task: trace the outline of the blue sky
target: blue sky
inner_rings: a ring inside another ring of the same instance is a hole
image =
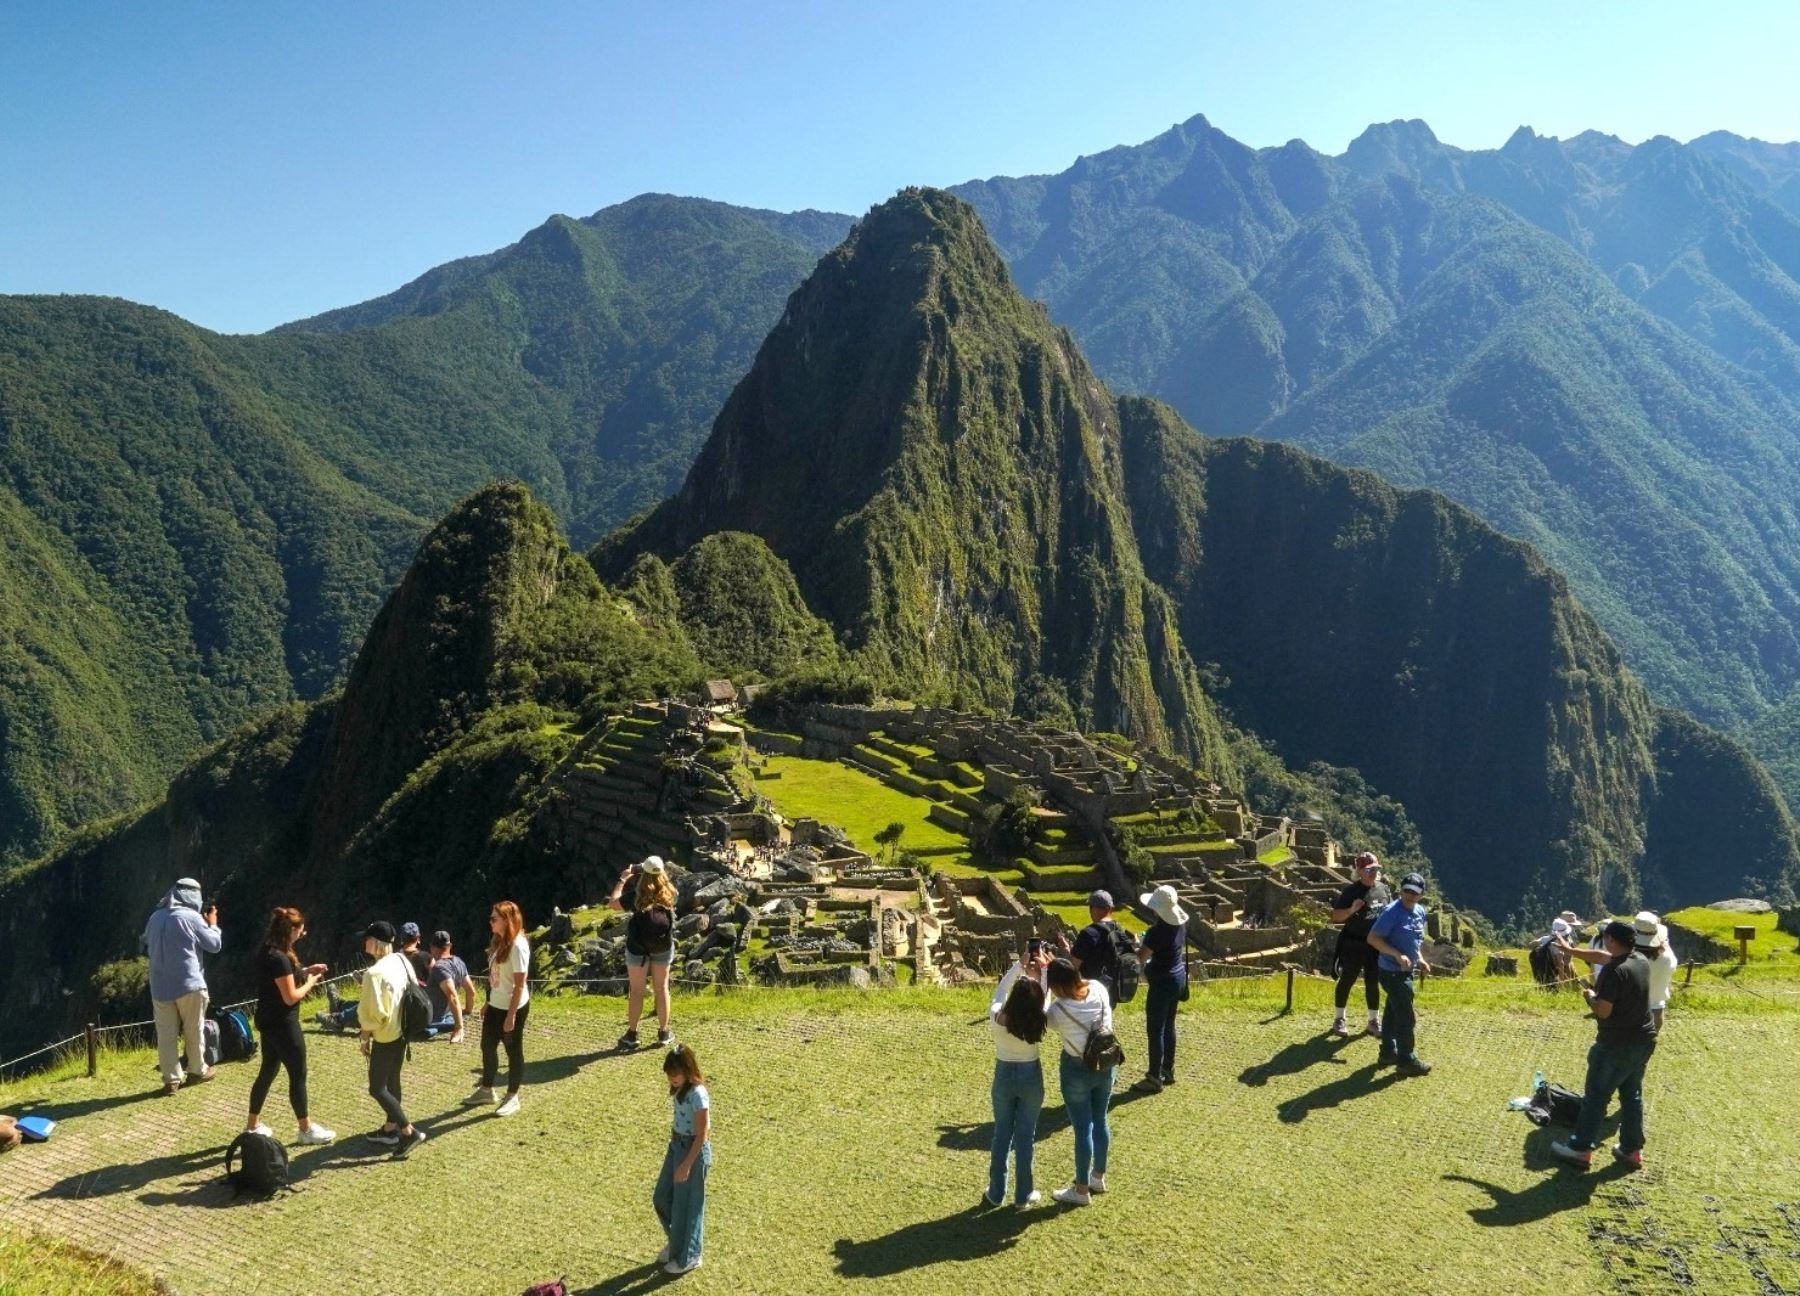
[[[1718,127],[1768,139],[1800,139],[1800,97],[1791,92],[1800,5],[1747,3],[1293,3],[1077,4],[1047,3],[564,3],[559,0],[193,3],[22,0],[0,11],[0,291],[105,293],[156,304],[212,328],[244,332],[383,293],[438,262],[507,244],[555,211],[578,215],[651,189],[755,205],[859,212],[903,185],[1060,170],[1081,154],[1145,139],[1198,112],[1246,143],[1269,146],[1296,137],[1335,153],[1370,121],[1422,116],[1449,143],[1495,147],[1520,123],[1557,136],[1595,127],[1635,141],[1660,133],[1686,139]]]

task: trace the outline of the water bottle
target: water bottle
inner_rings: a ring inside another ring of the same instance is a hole
[[[1532,1092],[1535,1093],[1544,1087],[1545,1083],[1545,1076],[1541,1070],[1534,1071]]]

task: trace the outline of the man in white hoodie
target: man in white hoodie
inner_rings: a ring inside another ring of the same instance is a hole
[[[203,1025],[209,996],[200,957],[204,953],[218,953],[222,944],[216,904],[203,909],[200,883],[185,877],[175,883],[149,918],[141,941],[146,951],[160,1070],[164,1096],[172,1096],[186,1083],[200,1083],[213,1077],[204,1062]],[[193,1075],[184,1074],[180,1054],[184,1044]]]

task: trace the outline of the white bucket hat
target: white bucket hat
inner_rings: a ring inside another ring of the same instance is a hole
[[[1661,923],[1658,915],[1650,911],[1640,911],[1635,916],[1632,924],[1635,932],[1635,944],[1642,947],[1647,947],[1666,944],[1668,940],[1667,927]]]
[[[1559,917],[1552,921],[1551,926],[1551,932],[1555,935],[1567,937],[1571,932],[1571,928],[1568,922]]]
[[[666,870],[666,865],[660,856],[650,855],[639,866],[639,873],[650,875],[662,875]]]
[[[1166,884],[1157,887],[1152,892],[1140,894],[1140,903],[1153,912],[1164,921],[1174,925],[1185,924],[1190,916],[1180,905],[1176,891],[1172,886]]]
[[[1585,926],[1573,911],[1563,911],[1557,916],[1563,921],[1567,923],[1571,929],[1580,929]]]

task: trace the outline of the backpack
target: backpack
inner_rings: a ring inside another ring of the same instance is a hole
[[[568,1291],[565,1279],[548,1282],[533,1285],[525,1290],[522,1296],[568,1296]]]
[[[410,974],[409,967],[409,976],[401,991],[398,1006],[398,1013],[402,1038],[408,1041],[424,1041],[432,1038],[432,1015],[430,1002],[426,992]]]
[[[627,951],[635,956],[646,957],[668,952],[673,947],[673,913],[666,908],[657,906],[631,914],[627,927],[626,942]]]
[[[281,1189],[288,1188],[288,1156],[285,1148],[271,1136],[248,1131],[238,1135],[228,1148],[225,1157],[226,1180],[240,1193],[248,1192],[267,1197]],[[240,1164],[234,1169],[232,1164],[235,1156]]]
[[[1091,1072],[1100,1072],[1123,1065],[1128,1058],[1114,1033],[1101,1030],[1097,1026],[1090,1029],[1080,1058],[1085,1069]],[[1053,1004],[1053,1009],[1060,1008],[1072,1022],[1075,1018],[1060,1000]]]
[[[1112,989],[1114,1004],[1127,1002],[1134,998],[1142,979],[1142,965],[1137,955],[1135,943],[1127,932],[1117,923],[1109,921],[1105,924],[1113,953]]]
[[[1542,1127],[1553,1123],[1573,1128],[1579,1120],[1584,1096],[1547,1081],[1538,1086],[1524,1112],[1533,1125]]]
[[[203,1067],[197,1067],[194,1061],[188,1058],[184,1050],[181,1058],[184,1070],[191,1071],[202,1069],[209,1070],[221,1061],[221,1033],[218,1021],[211,1016],[202,1021],[203,1052]]]
[[[218,1060],[226,1062],[247,1061],[257,1054],[257,1042],[248,1017],[242,1010],[228,1008],[218,1010],[211,1014],[211,1020],[217,1023],[218,1037]]]

